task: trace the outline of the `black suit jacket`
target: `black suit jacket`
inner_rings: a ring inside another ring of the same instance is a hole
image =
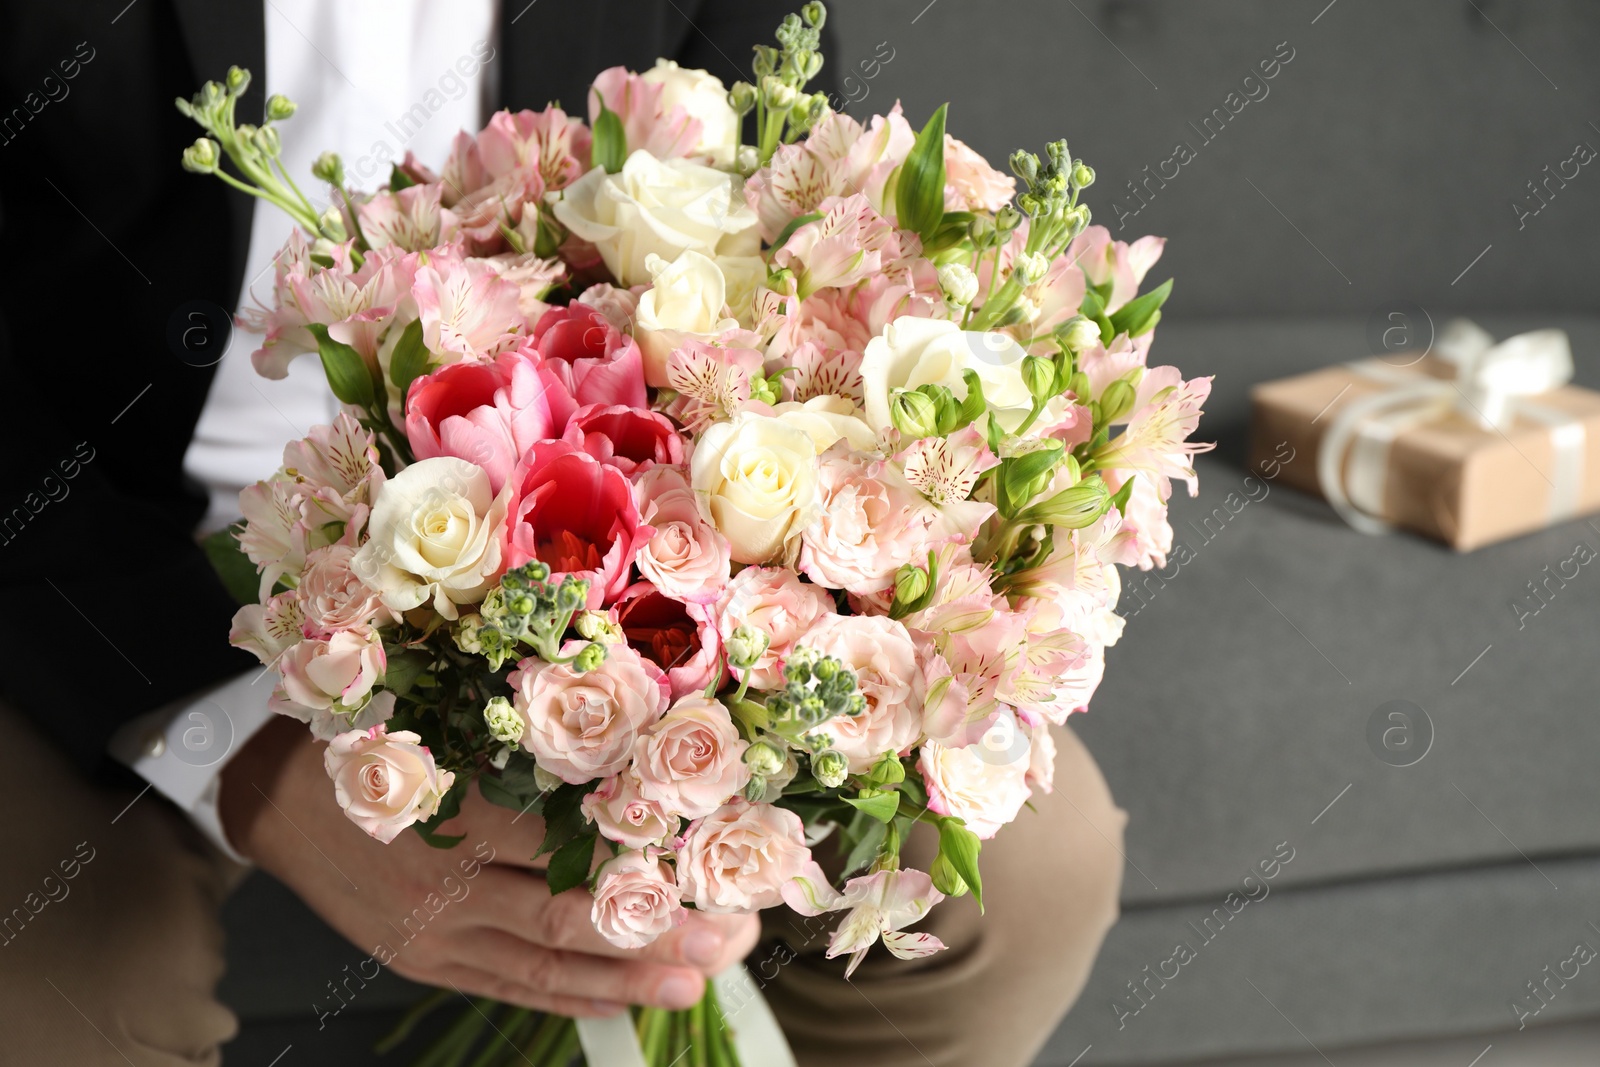
[[[207,495],[183,475],[182,460],[213,376],[169,336],[188,324],[179,309],[197,300],[231,310],[239,292],[249,235],[251,199],[179,167],[181,151],[200,131],[172,105],[234,64],[263,72],[264,7],[227,0],[5,0],[0,9],[0,385],[5,429],[0,482],[0,697],[20,708],[88,767],[100,762],[108,738],[122,722],[253,666],[253,657],[229,647],[225,638],[235,607],[192,537]],[[609,65],[645,69],[662,55],[732,80],[747,78],[751,46],[765,42],[797,0],[509,0],[499,12],[497,53],[488,71],[501,106],[537,108],[554,99],[584,115],[588,80]],[[258,77],[240,107],[241,120],[260,115],[263,81]]]

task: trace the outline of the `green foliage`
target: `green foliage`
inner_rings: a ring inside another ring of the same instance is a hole
[[[625,131],[620,117],[606,106],[603,98],[596,92],[600,105],[600,112],[593,124],[591,155],[591,166],[604,169],[608,173],[618,173],[622,168],[627,158],[627,149]]]
[[[1130,337],[1139,336],[1153,328],[1159,320],[1160,309],[1170,294],[1174,282],[1170,278],[1159,287],[1128,302],[1109,317],[1113,335],[1126,332]]]
[[[330,338],[326,325],[313,323],[306,327],[317,340],[319,353],[331,391],[342,402],[368,409],[373,407],[378,398],[374,386],[374,378],[360,354],[349,345]]]
[[[395,347],[391,356],[390,377],[402,398],[406,397],[411,381],[427,371],[430,355],[423,342],[421,322],[419,318],[408,324]]]
[[[939,821],[939,857],[943,858],[969,887],[982,910],[982,884],[978,861],[982,841],[957,817],[942,817]]]
[[[945,124],[948,104],[939,107],[920,133],[912,150],[901,168],[896,188],[895,207],[900,227],[918,233],[926,242],[933,239],[943,221],[946,174],[944,155]]]
[[[598,833],[592,829],[581,833],[555,851],[545,874],[550,893],[556,895],[584,884],[587,880],[593,859],[594,848],[598,840]]]
[[[255,566],[242,551],[237,540],[244,528],[244,523],[240,522],[205,537],[201,543],[209,561],[231,596],[240,604],[252,604],[257,602],[259,591],[259,575]]]

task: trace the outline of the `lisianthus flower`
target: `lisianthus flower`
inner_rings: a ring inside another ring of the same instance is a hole
[[[628,479],[617,467],[603,463],[566,441],[539,442],[530,449],[510,482],[513,492],[508,524],[508,566],[515,568],[535,558],[547,564],[556,575],[572,574],[590,581],[588,607],[597,608],[614,601],[626,587],[634,557],[653,532],[641,523]]]
[[[844,977],[850,977],[879,938],[895,958],[912,959],[928,956],[947,947],[939,938],[927,933],[907,933],[903,928],[921,920],[945,896],[934,887],[930,875],[913,869],[885,870],[850,879],[842,893],[835,891],[817,866],[813,867],[784,886],[784,899],[795,911],[808,916],[850,909],[830,939],[827,957],[851,956]]]

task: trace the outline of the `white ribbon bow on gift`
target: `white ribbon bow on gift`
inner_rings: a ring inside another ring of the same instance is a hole
[[[1380,358],[1350,363],[1355,372],[1389,387],[1346,405],[1333,420],[1319,447],[1318,474],[1324,497],[1353,528],[1369,534],[1387,533],[1392,527],[1382,517],[1390,448],[1395,439],[1412,427],[1437,420],[1454,411],[1486,428],[1503,432],[1521,416],[1549,426],[1555,462],[1546,479],[1551,483],[1549,521],[1554,522],[1576,514],[1582,486],[1585,434],[1582,422],[1558,410],[1526,400],[1568,384],[1574,371],[1569,341],[1564,331],[1550,329],[1518,334],[1496,345],[1492,336],[1469,320],[1459,319],[1446,323],[1431,351],[1456,372],[1449,378],[1405,374]]]
[[[751,976],[741,963],[713,977],[717,997],[732,1034],[732,1041],[741,1063],[749,1067],[797,1067],[795,1059],[778,1023]],[[577,1020],[578,1035],[588,1067],[647,1067],[630,1014],[626,1012],[610,1018]]]

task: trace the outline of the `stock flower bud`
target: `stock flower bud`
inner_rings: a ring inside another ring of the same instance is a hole
[[[185,169],[195,173],[206,174],[214,172],[217,168],[220,156],[219,144],[209,138],[201,137],[185,150],[182,157],[182,164]]]
[[[1073,168],[1071,175],[1071,184],[1078,189],[1086,188],[1095,182],[1095,173],[1093,169],[1080,161]]]
[[[237,66],[230,66],[226,76],[227,91],[232,95],[241,95],[247,90],[251,80],[250,72]]]
[[[964,307],[970,304],[977,294],[979,282],[973,271],[962,263],[950,263],[938,268],[938,280],[947,302],[953,307]]]
[[[1023,216],[1019,209],[1007,203],[995,214],[995,228],[1003,234],[1008,234],[1020,226]]]
[[[292,117],[298,107],[293,101],[281,94],[272,94],[266,101],[265,113],[268,121],[281,121]]]
[[[939,410],[935,401],[926,393],[916,390],[902,390],[895,395],[890,404],[890,418],[894,427],[909,438],[920,439],[933,436],[938,432]]]
[[[1036,179],[1040,162],[1037,156],[1024,150],[1018,150],[1011,155],[1009,161],[1013,173],[1025,183],[1031,185]]]
[[[1024,253],[1016,257],[1014,267],[1023,285],[1033,285],[1044,277],[1049,268],[1049,260],[1042,252]]]
[[[597,669],[604,661],[606,657],[606,646],[598,642],[591,642],[577,654],[573,661],[573,669],[578,672],[583,673]]]
[[[493,697],[484,707],[483,718],[492,737],[506,745],[515,745],[520,742],[525,728],[525,723],[522,717],[505,697]]]
[[[620,625],[612,621],[605,612],[586,610],[577,614],[572,622],[579,635],[590,641],[610,645],[622,643],[625,637]]]
[[[820,30],[824,26],[827,14],[825,5],[817,0],[812,0],[803,5],[800,12],[801,17],[811,28]]]
[[[747,670],[762,658],[770,646],[770,635],[764,631],[748,625],[737,626],[724,644],[730,665],[739,670]]]
[[[785,768],[786,754],[770,742],[763,740],[757,740],[748,745],[743,758],[753,774],[765,778],[779,775]]]
[[[762,92],[767,108],[776,111],[786,110],[793,106],[797,93],[795,88],[774,75],[768,75],[762,79]]]
[[[281,150],[281,141],[277,130],[270,126],[264,126],[255,130],[251,137],[251,144],[263,155],[271,157],[277,156]]]
[[[744,81],[736,81],[728,92],[728,104],[738,116],[742,117],[754,108],[757,101],[757,91],[754,85]]]
[[[813,756],[811,763],[813,775],[818,782],[826,788],[837,788],[845,782],[849,774],[848,759],[843,753],[833,749],[828,749]]]

